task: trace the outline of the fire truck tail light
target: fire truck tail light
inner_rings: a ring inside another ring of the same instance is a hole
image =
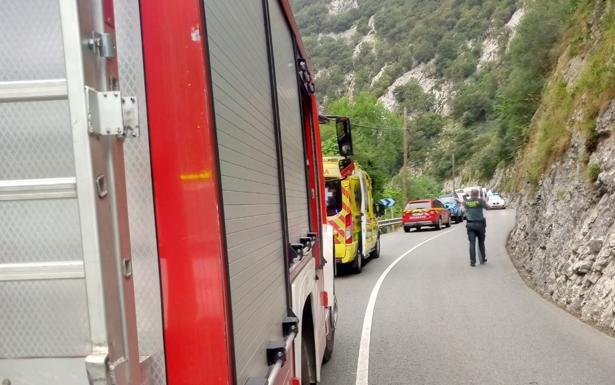
[[[299,378],[294,377],[290,379],[289,384],[290,385],[301,385]]]
[[[324,291],[322,292],[321,293],[321,302],[323,307],[328,307],[329,305],[329,301],[328,292]]]

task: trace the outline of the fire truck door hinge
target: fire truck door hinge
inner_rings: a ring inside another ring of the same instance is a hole
[[[113,35],[109,33],[104,33],[92,32],[92,37],[87,40],[87,44],[88,48],[98,55],[104,58],[112,58],[116,56],[116,47],[115,43],[113,39]]]
[[[88,132],[93,135],[107,136],[110,135],[125,137],[135,138],[139,136],[138,102],[135,96],[122,97],[119,91],[98,91],[89,87],[85,87],[87,108],[88,128]]]
[[[88,133],[95,135],[124,135],[122,115],[122,104],[119,91],[112,91],[100,92],[89,87],[85,87],[87,108],[88,126]]]

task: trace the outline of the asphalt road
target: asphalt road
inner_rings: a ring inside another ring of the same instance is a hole
[[[391,263],[416,245],[437,235],[442,235],[411,252],[397,263],[383,280],[374,307],[369,350],[368,385],[604,385],[615,385],[615,340],[585,324],[541,297],[525,285],[510,261],[505,249],[505,240],[514,223],[514,211],[488,212],[487,245],[488,264],[471,268],[469,262],[465,224],[454,225],[449,230],[386,234],[382,236],[382,257],[368,262],[361,275],[341,274],[336,281],[339,315],[333,359],[323,367],[321,385],[356,385],[359,350],[368,298],[380,276]]]

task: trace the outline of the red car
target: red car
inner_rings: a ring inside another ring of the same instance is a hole
[[[419,230],[423,227],[434,227],[438,230],[442,228],[442,226],[451,227],[451,218],[449,210],[437,199],[426,199],[424,200],[416,200],[408,202],[404,210],[402,220],[405,232],[410,232],[413,227]]]

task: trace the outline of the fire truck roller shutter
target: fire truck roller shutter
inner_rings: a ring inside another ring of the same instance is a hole
[[[210,0],[204,2],[210,60],[224,208],[226,238],[229,267],[236,374],[236,384],[245,384],[247,377],[264,377],[268,370],[265,353],[269,341],[283,339],[281,323],[286,314],[286,287],[281,215],[275,133],[263,7],[261,1],[227,0]]]
[[[310,231],[309,226],[308,201],[306,171],[306,159],[300,105],[300,95],[297,76],[295,51],[290,31],[283,13],[277,0],[269,0],[272,41],[274,49],[275,71],[277,86],[284,167],[285,188],[287,204],[289,240],[296,243]]]

